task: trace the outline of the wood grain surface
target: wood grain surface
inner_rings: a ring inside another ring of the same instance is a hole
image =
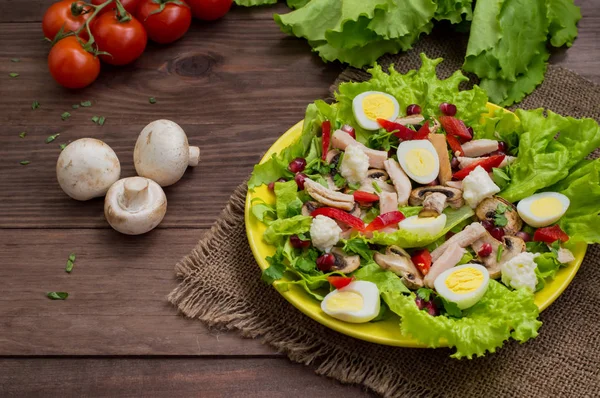
[[[68,91],[54,83],[47,71],[46,58],[49,46],[41,40],[40,17],[53,0],[0,0],[0,187],[0,277],[3,293],[0,297],[0,396],[62,395],[67,396],[299,396],[367,396],[359,389],[316,376],[310,368],[292,363],[258,341],[242,339],[234,333],[218,332],[178,315],[164,298],[176,284],[173,268],[217,218],[233,189],[247,177],[253,166],[282,132],[302,118],[307,103],[328,94],[328,87],[343,68],[339,63],[323,64],[304,41],[286,37],[273,22],[271,14],[288,12],[284,4],[250,9],[234,8],[223,20],[212,23],[195,22],[185,38],[167,47],[150,44],[140,60],[123,68],[105,67],[95,85],[80,91]],[[102,199],[81,203],[67,198],[56,182],[55,163],[60,151],[58,145],[86,136],[105,140],[116,152],[122,164],[122,177],[134,175],[132,152],[138,133],[148,123],[162,117],[181,123],[193,145],[201,146],[201,163],[196,169],[188,170],[180,182],[167,189],[168,213],[158,229],[144,236],[133,237],[116,234],[104,220]],[[596,0],[576,0],[584,15],[579,37],[571,49],[556,50],[550,60],[600,84],[600,3]],[[49,301],[45,292],[67,290],[71,296],[65,301]],[[65,260],[72,251],[78,255],[73,273],[64,273]],[[105,126],[97,126],[89,119],[94,115],[107,117]],[[91,100],[94,106],[72,110],[71,104]],[[46,145],[46,136],[60,132],[58,140]],[[67,121],[59,117],[65,110],[73,114]],[[42,104],[38,110],[31,110],[33,100]],[[148,97],[156,97],[157,104],[149,104]],[[11,72],[19,73],[19,78],[9,78]],[[29,159],[29,166],[18,164]]]

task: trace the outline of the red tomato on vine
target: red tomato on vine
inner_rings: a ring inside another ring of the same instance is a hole
[[[126,11],[134,15],[135,15],[138,5],[140,1],[138,0],[121,0],[121,4],[122,4]],[[106,7],[101,11],[101,13],[105,13],[109,11],[117,9],[116,8],[116,6],[113,1],[113,3]],[[92,4],[96,5],[100,5],[106,2],[106,0],[92,0],[91,3]]]
[[[143,25],[150,39],[158,43],[164,44],[174,42],[183,36],[188,30],[191,24],[192,16],[191,9],[184,1],[178,0],[141,0],[137,10],[136,17]]]
[[[233,0],[187,0],[187,2],[191,7],[193,16],[199,19],[207,21],[212,21],[220,18],[224,16],[229,10],[232,4]]]
[[[117,12],[109,12],[97,16],[92,22],[91,30],[99,51],[108,53],[111,55],[101,54],[100,56],[101,60],[109,64],[116,65],[125,65],[131,63],[141,56],[147,44],[147,35],[145,29],[139,21],[127,13],[121,17]]]
[[[68,88],[77,89],[85,87],[95,81],[99,74],[100,70],[100,61],[95,55],[87,51],[83,46],[86,42],[81,42],[74,36],[68,36],[58,41],[52,48],[48,57],[48,64],[51,75],[61,85]]]
[[[73,15],[72,10],[72,0],[62,0],[51,5],[47,10],[43,17],[42,26],[44,36],[51,40],[53,40],[62,27],[64,26],[63,32],[66,33],[78,30],[91,15],[91,12],[84,12],[89,10],[86,10],[81,6],[84,2],[78,2],[79,7],[75,7],[75,10],[78,15]],[[87,38],[87,32],[83,31],[81,35],[82,38]]]

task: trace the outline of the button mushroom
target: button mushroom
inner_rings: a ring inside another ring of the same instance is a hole
[[[409,254],[403,249],[397,246],[389,246],[386,250],[386,254],[375,253],[374,258],[375,262],[384,270],[388,270],[401,277],[402,282],[410,289],[417,289],[423,286],[423,280],[419,272],[413,263]]]
[[[301,209],[301,214],[305,216],[311,216],[312,212],[318,208],[323,206],[321,204],[315,201],[308,201],[303,204],[303,205]]]
[[[511,202],[507,201],[502,198],[494,196],[494,197],[484,199],[477,207],[475,211],[476,216],[480,221],[487,220],[494,223],[496,218],[498,207],[505,207],[506,211],[503,213],[508,223],[503,227],[504,231],[507,235],[514,235],[522,229],[523,222],[519,215],[515,206]]]
[[[121,170],[119,161],[116,154],[105,142],[92,138],[83,138],[70,143],[61,153],[56,164],[56,172],[58,181],[63,191],[73,199],[83,201],[104,196],[112,184],[119,179]]]
[[[333,248],[331,251],[335,258],[335,262],[333,267],[331,271],[335,271],[347,274],[352,272],[359,268],[360,264],[360,255],[348,255],[340,248]]]
[[[507,236],[503,237],[503,243],[497,240],[486,231],[477,241],[473,242],[471,246],[474,251],[478,254],[482,249],[484,244],[490,244],[492,248],[491,254],[484,257],[479,256],[479,259],[488,270],[491,278],[497,278],[501,276],[501,265],[526,250],[525,242],[520,238],[513,236]],[[502,251],[498,259],[498,252],[502,245]]]
[[[437,185],[435,186],[426,186],[414,189],[411,193],[409,201],[410,205],[413,206],[423,205],[423,209],[419,215],[419,217],[435,217],[439,216],[447,205],[449,205],[453,208],[460,208],[464,203],[462,196],[462,191],[450,187]]]
[[[134,165],[138,175],[151,179],[163,187],[171,185],[180,180],[188,166],[193,167],[198,166],[200,155],[200,147],[189,146],[187,137],[183,129],[177,124],[168,120],[161,119],[152,122],[143,129],[139,136],[134,149]]]
[[[105,217],[109,224],[116,230],[124,234],[133,235],[137,235],[145,233],[155,228],[162,220],[166,212],[167,206],[167,199],[161,187],[155,182],[149,179],[142,177],[129,177],[118,181],[112,185],[106,195],[104,207]]]

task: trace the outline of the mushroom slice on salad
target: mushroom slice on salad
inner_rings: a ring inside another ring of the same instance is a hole
[[[308,201],[303,204],[303,205],[301,209],[301,214],[304,216],[311,216],[312,212],[322,206],[321,204],[315,201]]]
[[[410,255],[403,249],[397,246],[389,246],[386,250],[386,254],[375,253],[374,258],[375,262],[384,270],[388,270],[401,277],[402,282],[410,289],[417,289],[423,286],[423,280],[418,270],[412,261]]]
[[[409,201],[410,205],[413,206],[423,205],[423,209],[419,214],[420,217],[438,217],[448,205],[454,208],[460,208],[464,203],[461,190],[445,186],[437,185],[435,186],[427,186],[414,189],[411,193]]]
[[[494,197],[484,199],[477,207],[475,211],[477,218],[481,221],[487,220],[495,225],[502,227],[507,235],[514,235],[522,229],[523,222],[517,211],[516,207],[512,203],[507,201],[502,198],[494,196]]]
[[[477,253],[480,260],[487,269],[491,278],[495,279],[501,276],[501,266],[505,263],[526,250],[525,242],[520,238],[513,236],[503,236],[503,243],[494,238],[487,230],[478,240],[472,243],[471,248]]]
[[[341,248],[336,248],[331,249],[331,254],[333,254],[335,261],[331,271],[335,271],[347,274],[352,272],[359,268],[360,264],[360,255],[349,255],[344,252]]]
[[[320,184],[307,178],[304,183],[305,189],[310,196],[318,202],[324,205],[348,211],[353,210],[355,202],[353,196],[334,191],[324,187]]]

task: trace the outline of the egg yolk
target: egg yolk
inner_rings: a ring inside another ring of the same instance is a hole
[[[446,285],[451,292],[458,294],[465,294],[473,292],[483,283],[484,277],[483,273],[479,270],[471,267],[465,267],[449,275],[445,282]]]
[[[326,306],[328,310],[333,311],[357,311],[363,308],[364,301],[363,297],[359,294],[355,292],[347,291],[349,292],[339,292],[331,296],[327,301]]]
[[[365,114],[370,120],[377,120],[378,118],[385,119],[390,119],[394,114],[395,106],[391,99],[381,94],[373,94],[365,97],[362,102],[362,107]]]
[[[416,148],[409,151],[406,156],[405,160],[408,168],[410,172],[417,176],[425,176],[430,174],[434,171],[435,165],[435,159],[432,153],[426,149],[420,148]]]
[[[563,209],[563,206],[560,200],[554,197],[543,197],[532,202],[530,208],[532,214],[537,217],[542,217],[555,215],[561,213]]]

